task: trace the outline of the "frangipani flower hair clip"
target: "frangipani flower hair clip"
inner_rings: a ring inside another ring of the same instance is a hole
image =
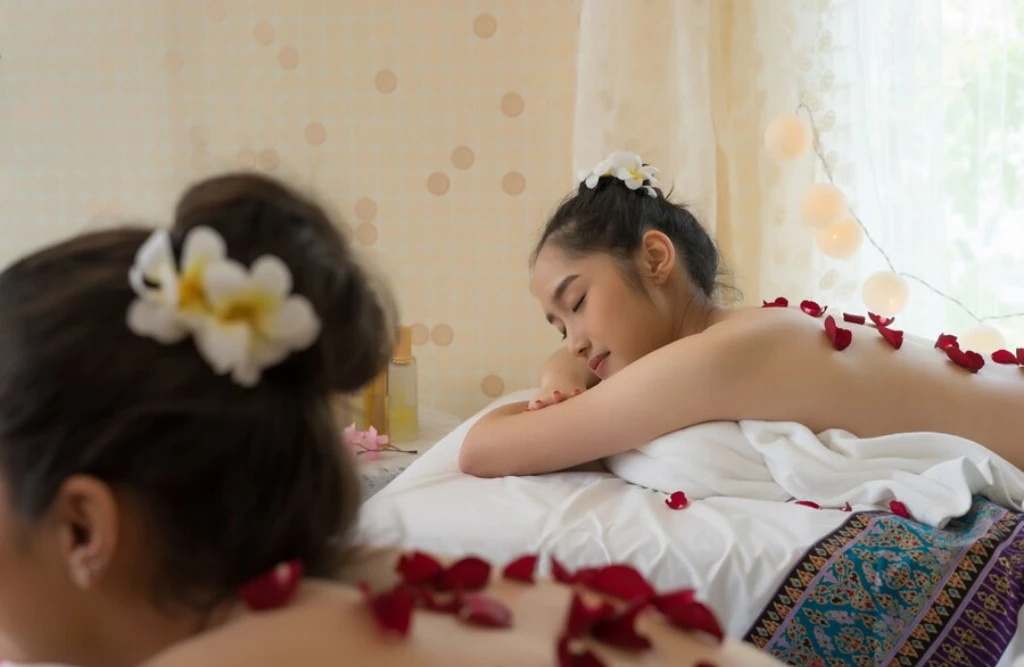
[[[615,177],[624,183],[628,189],[633,190],[642,189],[653,198],[658,196],[655,186],[659,183],[656,177],[658,170],[652,166],[645,164],[638,154],[625,151],[616,151],[600,162],[591,171],[581,171],[578,175],[578,181],[590,189],[595,189],[601,177],[608,176]]]
[[[287,264],[271,254],[258,257],[249,268],[227,257],[224,239],[212,228],[200,226],[189,231],[183,242],[180,265],[175,260],[170,234],[162,230],[155,231],[140,248],[129,274],[129,281],[137,297],[127,311],[127,325],[134,333],[166,345],[175,344],[191,335],[198,351],[218,375],[229,374],[238,385],[249,387],[257,385],[264,369],[277,365],[293,353],[310,347],[319,336],[321,324],[310,301],[302,295],[292,294],[292,276]]]

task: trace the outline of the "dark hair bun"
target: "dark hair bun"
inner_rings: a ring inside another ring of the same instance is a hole
[[[188,231],[197,226],[207,226],[215,230],[225,239],[228,256],[248,266],[261,255],[272,254],[283,260],[292,271],[294,292],[303,295],[310,300],[322,324],[321,336],[311,349],[293,356],[275,368],[267,369],[267,378],[298,372],[300,381],[312,381],[332,391],[351,392],[363,386],[384,367],[390,354],[395,308],[387,289],[375,283],[369,272],[357,262],[348,245],[321,206],[278,181],[256,174],[228,174],[202,181],[186,191],[178,203],[171,235],[178,252]]]

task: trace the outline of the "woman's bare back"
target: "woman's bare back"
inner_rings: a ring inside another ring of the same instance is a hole
[[[342,664],[406,667],[449,667],[453,665],[554,667],[558,665],[556,645],[566,623],[572,592],[572,588],[546,580],[530,584],[495,579],[485,593],[503,602],[513,615],[510,628],[492,629],[470,626],[449,615],[416,610],[407,637],[383,635],[362,593],[353,586],[324,582],[307,582],[288,606],[273,612],[245,613],[218,629],[176,647],[152,661],[144,667],[199,667],[217,665],[332,667]],[[586,645],[610,667],[638,665],[698,665],[770,667],[781,663],[733,639],[719,645],[709,639],[673,628],[655,612],[644,612],[636,620],[636,629],[652,640],[650,651],[625,651],[590,640]],[[368,575],[378,586],[391,584],[395,552],[386,551],[376,561],[359,563],[349,576]]]
[[[740,311],[700,335],[711,336],[740,336],[757,332],[767,353],[772,355],[772,373],[757,377],[747,400],[750,411],[745,417],[799,422],[817,431],[840,427],[860,437],[872,437],[904,432],[938,432],[956,435],[980,443],[1017,466],[1024,468],[1024,370],[1016,366],[993,363],[990,355],[983,355],[986,364],[975,374],[953,362],[934,342],[906,336],[898,351],[873,326],[843,322],[840,314],[837,324],[852,331],[852,343],[842,351],[835,350],[824,330],[824,317],[815,318],[798,311],[770,308]],[[795,392],[802,400],[783,405],[775,400],[778,385],[800,385],[804,388]]]

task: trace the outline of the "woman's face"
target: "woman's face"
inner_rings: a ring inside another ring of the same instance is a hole
[[[578,258],[569,256],[554,243],[546,243],[538,254],[533,270],[531,290],[540,303],[547,319],[563,336],[570,352],[586,363],[599,378],[606,379],[642,356],[676,339],[671,302],[656,286],[643,292],[625,279],[622,264],[613,257],[603,253],[594,253]]]

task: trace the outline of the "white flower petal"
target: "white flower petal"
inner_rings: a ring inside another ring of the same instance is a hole
[[[197,348],[202,356],[211,366],[217,374],[222,375],[246,363],[251,346],[252,334],[250,327],[245,323],[221,323],[213,319],[207,319],[204,326],[195,331],[194,337]]]
[[[226,258],[226,247],[225,242],[218,232],[208,226],[196,226],[188,232],[183,243],[181,268],[183,273],[195,266],[201,266]]]
[[[600,176],[592,173],[585,181],[586,187],[590,189],[594,189],[599,181]]]
[[[626,151],[616,151],[608,158],[608,162],[615,168],[636,169],[642,167],[642,161],[639,155],[635,153]]]
[[[261,368],[270,368],[280,363],[290,355],[292,351],[286,343],[263,339],[255,339],[250,354],[250,362]]]
[[[654,198],[657,198],[657,192],[653,187],[649,186],[645,186],[644,190],[645,189],[648,195]]]
[[[153,339],[165,345],[179,342],[187,336],[188,331],[182,322],[177,319],[175,312],[159,304],[141,298],[133,301],[127,312],[126,323],[129,329],[137,335]]]
[[[164,230],[158,230],[153,232],[139,248],[136,254],[134,265],[145,278],[155,280],[161,267],[174,264],[173,250],[169,234]]]
[[[293,280],[289,267],[278,256],[266,255],[257,258],[250,268],[250,285],[271,294],[278,299],[282,299],[292,291]]]
[[[630,178],[623,181],[627,188],[631,190],[635,190],[639,188],[643,185],[643,181],[636,179]]]
[[[133,290],[138,296],[143,297],[151,296],[157,289],[146,284],[144,275],[140,267],[134,264],[130,269],[129,274],[129,283]]]
[[[261,323],[262,334],[270,341],[286,345],[292,350],[302,350],[307,348],[316,340],[320,333],[321,324],[312,305],[308,299],[300,295],[292,295],[278,307],[264,317]]]
[[[201,277],[204,294],[210,305],[217,310],[229,305],[234,301],[250,287],[250,279],[248,273],[243,265],[231,259],[221,259],[207,266]]]
[[[583,182],[587,179],[591,172],[586,170],[581,170],[576,171],[576,179],[577,183]]]
[[[239,385],[247,388],[255,386],[259,381],[262,371],[260,367],[250,363],[246,363],[234,368],[232,372],[232,379]]]

